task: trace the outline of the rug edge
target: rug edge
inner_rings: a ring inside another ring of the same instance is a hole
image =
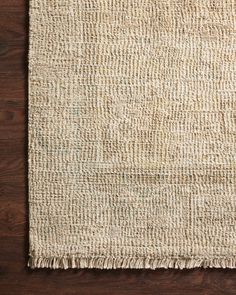
[[[236,268],[236,257],[231,258],[225,257],[218,257],[209,259],[207,258],[155,258],[119,258],[110,257],[106,258],[102,257],[89,258],[73,257],[52,257],[48,258],[44,257],[30,257],[28,261],[28,267],[33,269],[38,268],[63,269],[67,269],[71,268],[78,269],[88,268],[105,269],[154,269],[163,268],[167,269],[169,268],[178,269],[205,268]]]

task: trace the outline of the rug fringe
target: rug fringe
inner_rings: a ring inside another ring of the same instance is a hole
[[[164,259],[144,258],[102,258],[79,258],[74,256],[72,257],[54,257],[50,258],[34,257],[29,258],[28,266],[32,268],[49,268],[53,269],[84,268],[112,269],[122,268],[125,269],[146,269],[169,268],[182,269],[187,268],[187,269],[200,267],[207,268],[236,268],[236,258],[215,258],[211,259],[195,258],[168,258]]]

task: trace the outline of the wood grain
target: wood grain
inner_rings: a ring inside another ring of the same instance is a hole
[[[28,38],[28,0],[1,0],[0,5],[0,198],[1,202],[0,211],[0,295],[7,295],[15,294],[24,295],[32,294],[91,295],[152,295],[156,294],[165,295],[180,295],[184,294],[191,295],[219,295],[236,294],[236,270],[220,269],[167,270],[82,270],[31,270],[27,268],[28,236],[27,176],[27,60]]]

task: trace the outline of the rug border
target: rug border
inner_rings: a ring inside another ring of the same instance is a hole
[[[144,257],[140,258],[122,257],[93,257],[89,258],[72,256],[70,257],[34,257],[30,256],[28,263],[28,267],[33,269],[38,268],[65,269],[74,268],[81,269],[86,268],[109,269],[155,269],[162,268],[169,269],[167,268],[179,269],[206,268],[236,268],[236,257],[228,258],[230,257],[225,257],[199,258],[201,257],[188,258],[184,257],[180,258],[154,258]]]

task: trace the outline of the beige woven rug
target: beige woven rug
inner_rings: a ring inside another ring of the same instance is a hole
[[[151,268],[236,267],[236,54],[236,2],[232,0],[46,0],[30,0],[29,107],[29,161],[30,267],[67,268]]]

